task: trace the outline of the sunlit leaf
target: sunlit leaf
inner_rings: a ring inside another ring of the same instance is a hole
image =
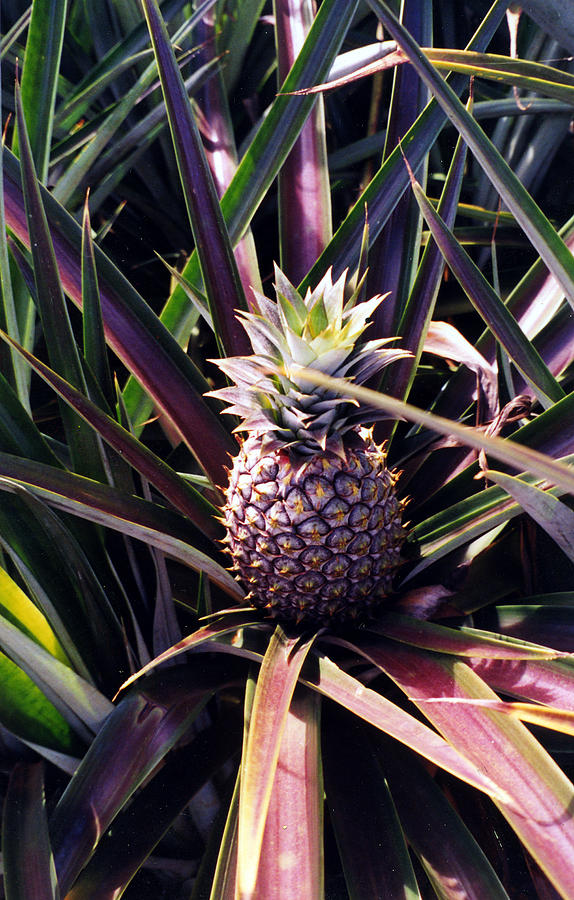
[[[255,896],[257,877],[264,832],[283,735],[286,725],[290,703],[303,664],[313,642],[313,638],[303,641],[297,637],[290,637],[278,626],[271,640],[260,670],[250,719],[246,750],[242,765],[238,829],[238,867],[237,872],[239,896],[245,900]]]

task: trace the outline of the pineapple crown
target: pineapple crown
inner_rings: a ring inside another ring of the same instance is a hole
[[[303,298],[276,265],[275,270],[276,302],[254,291],[256,312],[240,312],[239,316],[252,344],[255,355],[214,360],[235,385],[209,394],[232,404],[224,411],[241,416],[242,422],[235,430],[262,434],[270,444],[293,447],[305,453],[327,449],[342,451],[342,434],[380,415],[371,408],[363,406],[356,401],[341,397],[329,389],[315,385],[304,378],[303,369],[309,368],[337,378],[345,377],[357,384],[364,383],[394,360],[410,355],[407,351],[384,348],[393,338],[373,340],[358,344],[372,314],[386,295],[379,294],[368,300],[357,303],[362,284],[358,285],[350,299],[345,302],[346,270],[333,284],[331,268],[313,291],[309,290]]]

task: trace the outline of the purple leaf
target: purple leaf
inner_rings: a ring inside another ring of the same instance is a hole
[[[260,895],[255,893],[267,814],[270,804],[275,776],[292,697],[304,661],[312,645],[315,636],[305,641],[297,637],[288,637],[278,625],[264,657],[259,675],[249,721],[247,741],[242,766],[238,829],[238,852],[237,873],[239,896],[246,900]],[[291,729],[295,742],[294,752],[305,751],[295,721],[291,721]],[[283,748],[288,757],[290,750],[288,743]],[[281,790],[282,775],[276,789]]]
[[[209,167],[203,149],[200,136],[166,28],[155,0],[142,0],[160,76],[175,153],[202,274],[214,324],[216,337],[221,340],[222,348],[226,355],[247,355],[251,350],[243,328],[237,320],[235,310],[247,308],[231,244]]]
[[[498,700],[497,696],[470,668],[459,661],[398,645],[369,644],[365,641],[360,648],[367,658],[378,666],[395,681],[454,748],[495,782],[510,797],[510,802],[495,801],[522,842],[556,887],[566,897],[574,895],[574,820],[570,814],[574,798],[574,788],[562,771],[522,723],[481,707],[444,703],[427,703],[428,699],[451,698]]]
[[[323,754],[326,800],[350,896],[355,900],[404,900],[420,896],[400,823],[373,743],[369,740],[371,733],[353,717],[329,705],[323,715]]]
[[[381,764],[389,783],[391,794],[410,845],[418,857],[437,895],[448,900],[458,900],[463,897],[467,900],[509,900],[507,895],[490,863],[466,826],[434,779],[415,758],[387,740],[382,739],[379,743],[381,748]]]
[[[280,231],[281,243],[281,268],[293,284],[298,284],[317,260],[331,237],[331,202],[326,152],[324,110],[322,98],[315,105],[282,167],[279,176]],[[285,80],[302,46],[314,17],[314,3],[309,0],[279,0],[275,4],[275,22],[279,88]]]
[[[230,454],[234,456],[237,446],[209,405],[200,395],[210,387],[198,373],[190,359],[171,336],[139,295],[99,248],[95,246],[103,317],[108,343],[126,366],[142,383],[160,410],[167,416],[215,484],[222,485],[228,483],[225,468]],[[81,230],[75,220],[41,187],[41,194],[49,225],[60,277],[65,293],[81,307]],[[30,242],[20,181],[20,173],[17,159],[5,147],[4,152],[4,187],[5,213],[8,226],[25,245],[30,246]]]
[[[5,801],[2,831],[4,889],[11,900],[59,900],[59,893],[47,826],[47,819],[44,795],[43,767],[41,763],[18,763],[12,772]]]
[[[196,490],[119,424],[47,366],[7,336],[0,332],[0,336],[12,345],[59,395],[128,462],[132,465],[170,501],[177,508],[208,533],[213,535],[215,531],[213,520],[209,515],[215,510]]]
[[[279,889],[282,896],[318,898],[323,895],[323,790],[320,759],[319,720],[320,698],[311,692],[302,690],[295,693],[287,717],[281,741],[262,842],[261,854],[254,896],[259,900],[274,900]]]
[[[210,666],[203,658],[200,666],[174,669],[153,684],[146,685],[145,690],[127,696],[111,714],[99,732],[55,809],[50,822],[50,829],[58,873],[63,893],[67,893],[113,819],[188,728],[207,696],[235,680],[239,671],[234,667]]]

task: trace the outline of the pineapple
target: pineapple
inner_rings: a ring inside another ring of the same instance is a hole
[[[255,293],[257,312],[240,313],[255,355],[216,361],[235,384],[211,394],[231,404],[225,411],[242,417],[237,430],[249,433],[232,465],[223,518],[234,569],[249,589],[248,600],[280,620],[319,626],[366,617],[390,591],[406,533],[402,520],[403,502],[396,498],[396,475],[386,467],[384,452],[363,424],[377,413],[311,383],[300,373],[306,367],[362,384],[389,363],[407,354],[403,350],[385,349],[386,339],[357,344],[382,296],[356,304],[358,291],[345,303],[345,272],[334,284],[330,270],[315,289],[302,298],[280,270],[276,268],[277,303]]]

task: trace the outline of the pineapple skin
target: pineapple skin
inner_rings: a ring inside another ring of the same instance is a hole
[[[265,435],[253,434],[245,440],[231,470],[223,518],[227,531],[226,542],[234,563],[233,568],[250,590],[247,599],[271,616],[284,621],[319,626],[363,619],[372,615],[391,589],[405,537],[402,515],[404,503],[396,498],[396,474],[386,467],[384,453],[365,429],[345,434],[342,454],[323,451],[304,456],[291,449],[266,446]]]

